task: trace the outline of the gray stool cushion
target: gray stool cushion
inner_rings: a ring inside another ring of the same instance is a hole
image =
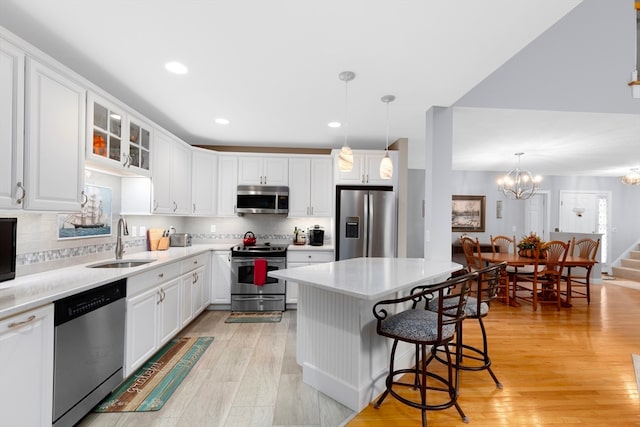
[[[388,334],[392,336],[413,341],[421,341],[428,342],[438,340],[438,314],[432,311],[420,309],[409,309],[393,315],[382,321],[380,328],[380,332],[384,334]],[[444,325],[442,335],[443,339],[447,339],[452,337],[455,331],[455,325]]]

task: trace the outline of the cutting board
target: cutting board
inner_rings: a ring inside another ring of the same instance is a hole
[[[169,245],[169,237],[163,237],[165,230],[157,228],[151,228],[147,230],[147,237],[148,247],[149,251],[164,250],[168,249]]]

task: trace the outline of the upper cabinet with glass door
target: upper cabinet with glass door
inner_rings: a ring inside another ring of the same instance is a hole
[[[123,175],[135,175],[150,176],[151,127],[142,121],[130,116],[120,107],[92,93],[89,93],[87,103],[87,153],[86,160],[88,166],[93,166],[102,169],[107,169]]]

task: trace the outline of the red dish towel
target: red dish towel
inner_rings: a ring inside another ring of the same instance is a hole
[[[254,261],[254,284],[258,286],[262,286],[266,283],[267,264],[267,260],[264,258],[256,258]]]

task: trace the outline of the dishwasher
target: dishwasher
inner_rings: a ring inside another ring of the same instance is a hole
[[[125,313],[126,279],[122,279],[54,302],[54,380],[52,425],[57,426],[74,426],[96,405],[113,391],[123,380],[124,347],[125,335]]]

